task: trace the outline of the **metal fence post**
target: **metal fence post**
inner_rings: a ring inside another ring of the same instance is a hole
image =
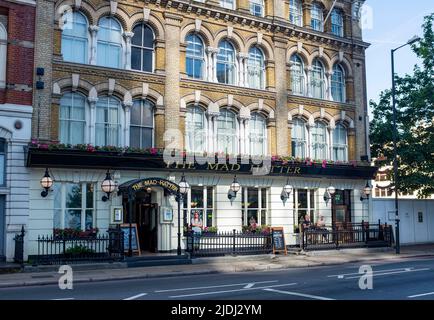
[[[24,239],[25,233],[24,226],[22,226],[20,233],[16,235],[14,239],[15,241],[15,247],[14,262],[18,263],[22,265],[24,264]]]
[[[233,229],[233,255],[235,255],[236,249],[236,231],[237,230]]]

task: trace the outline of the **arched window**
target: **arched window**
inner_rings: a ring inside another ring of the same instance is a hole
[[[266,155],[267,151],[266,134],[266,121],[265,117],[260,114],[256,112],[251,115],[251,119],[249,121],[249,129],[250,151],[250,155],[255,156],[261,156]]]
[[[311,128],[311,144],[312,148],[311,157],[314,159],[319,160],[323,160],[327,158],[327,129],[324,123],[318,121],[314,123],[316,124]]]
[[[232,44],[226,40],[223,40],[219,45],[219,51],[217,55],[217,79],[219,83],[231,84],[235,84],[235,76],[236,72],[235,67],[235,50]]]
[[[0,88],[4,88],[6,84],[6,77],[7,47],[7,33],[6,29],[2,23],[0,23]]]
[[[341,124],[337,124],[333,132],[333,159],[336,161],[347,161],[347,131],[345,127]]]
[[[263,17],[264,15],[264,0],[250,0],[250,12],[251,14],[259,17]]]
[[[186,71],[188,76],[192,78],[199,79],[203,79],[205,72],[205,54],[204,45],[202,39],[198,35],[194,34],[189,34],[186,39],[187,46],[186,51]]]
[[[333,73],[331,79],[331,89],[332,97],[334,101],[343,102],[345,102],[345,75],[343,69],[339,64],[335,64],[333,67]]]
[[[323,20],[323,11],[320,5],[316,3],[314,3],[311,8],[311,26],[313,30],[320,31],[324,31]]]
[[[233,112],[226,109],[222,109],[218,117],[217,122],[217,146],[218,152],[221,152],[229,154],[238,154],[238,128],[236,116]]]
[[[257,47],[253,47],[249,50],[248,67],[247,65],[248,71],[248,80],[250,88],[263,89],[265,88],[265,67],[264,56],[261,50]]]
[[[331,14],[331,28],[332,34],[337,35],[335,36],[343,37],[344,35],[344,25],[343,16],[341,12],[341,11],[338,10],[334,8]]]
[[[64,61],[67,61],[79,63],[88,63],[88,21],[82,13],[75,11],[68,11],[62,16],[62,20],[63,24],[62,28],[61,49]]]
[[[118,21],[111,17],[102,17],[99,22],[99,26],[97,46],[97,64],[102,66],[116,68],[120,68],[121,64],[122,52],[122,31],[121,26]]]
[[[291,23],[298,26],[303,26],[303,12],[301,0],[290,0],[290,14],[289,18],[290,22]]]
[[[154,125],[154,105],[151,101],[147,100],[134,100],[133,105],[131,109],[130,130],[130,146],[136,148],[149,148],[153,147]]]
[[[229,9],[235,9],[235,0],[220,0],[220,3],[221,7]]]
[[[96,107],[95,139],[95,144],[98,146],[120,146],[121,120],[121,104],[119,100],[113,97],[99,97]]]
[[[325,73],[323,65],[318,59],[315,59],[312,65],[311,75],[310,79],[310,83],[311,93],[312,97],[320,99],[324,99],[325,95]]]
[[[294,157],[301,158],[305,158],[306,156],[306,122],[301,119],[297,118],[293,120],[293,124],[291,133],[292,137],[291,136],[292,142],[292,156]]]
[[[206,140],[207,136],[206,131],[206,122],[205,113],[203,109],[198,106],[189,106],[187,108],[185,128],[186,134],[185,138],[187,143],[185,143],[187,152],[202,152],[206,151]]]
[[[149,72],[153,72],[154,58],[154,34],[151,28],[144,24],[137,24],[133,29],[134,34],[131,40],[131,69]]]
[[[296,95],[305,95],[305,75],[303,62],[301,58],[297,54],[293,54],[291,58],[291,69],[290,67],[291,73],[290,72],[291,78],[291,83],[292,93]]]
[[[86,98],[83,94],[69,92],[63,95],[60,101],[59,128],[60,137],[59,138],[60,142],[64,144],[71,144],[73,145],[85,143],[86,116]]]

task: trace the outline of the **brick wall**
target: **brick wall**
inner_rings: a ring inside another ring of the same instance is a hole
[[[35,6],[27,5],[0,0],[0,15],[6,17],[7,21],[7,31],[8,35],[7,56],[6,79],[6,89],[0,89],[0,104],[6,103],[17,104],[32,105],[32,93],[34,57],[35,19]]]

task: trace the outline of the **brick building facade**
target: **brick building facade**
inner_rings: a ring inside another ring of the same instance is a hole
[[[6,1],[2,0],[0,4],[0,261],[12,257],[13,238],[20,229],[22,225],[26,225],[29,212],[29,170],[25,165],[25,153],[23,148],[30,143],[32,110],[33,82],[35,7],[35,1],[29,0]]]
[[[29,151],[31,207],[29,222],[29,254],[35,254],[37,235],[51,233],[53,228],[98,228],[104,232],[113,221],[111,213],[117,208],[124,210],[123,223],[132,218],[126,212],[134,205],[133,221],[144,228],[142,233],[157,239],[151,248],[147,239],[139,239],[150,251],[170,251],[176,248],[177,211],[175,201],[158,187],[140,191],[131,204],[120,194],[111,194],[108,201],[102,201],[101,182],[109,171],[118,184],[144,178],[155,177],[178,182],[183,171],[191,187],[181,213],[186,225],[194,212],[198,212],[204,225],[223,231],[248,227],[253,218],[260,225],[284,226],[287,243],[295,245],[300,219],[308,213],[315,222],[322,215],[328,223],[368,220],[369,204],[360,200],[362,189],[374,173],[369,164],[369,151],[365,64],[365,51],[369,45],[363,42],[359,19],[361,1],[341,0],[331,9],[333,1],[232,0],[178,1],[155,0],[139,1],[68,0],[62,1],[40,0],[36,11],[36,67],[44,68],[45,89],[33,92],[35,101],[40,101],[33,117],[32,136],[36,139]],[[207,170],[185,160],[173,165],[163,165],[163,148],[199,154],[228,154],[239,157],[260,156],[272,163],[271,172],[259,175],[241,166],[208,166]],[[47,167],[55,183],[45,199],[39,196],[41,189],[39,182]],[[228,191],[236,173],[241,189],[235,198],[228,200]],[[160,219],[161,208],[173,209],[174,221],[168,222]],[[291,184],[292,193],[283,194],[282,187]],[[70,199],[78,194],[82,202],[71,204]]]

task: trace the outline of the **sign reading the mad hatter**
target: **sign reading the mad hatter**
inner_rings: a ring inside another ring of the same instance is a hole
[[[147,178],[149,179],[144,179],[139,181],[131,186],[132,191],[136,191],[150,187],[161,187],[167,190],[172,193],[176,194],[179,190],[179,186],[176,184],[170,181],[164,179],[158,178]]]

